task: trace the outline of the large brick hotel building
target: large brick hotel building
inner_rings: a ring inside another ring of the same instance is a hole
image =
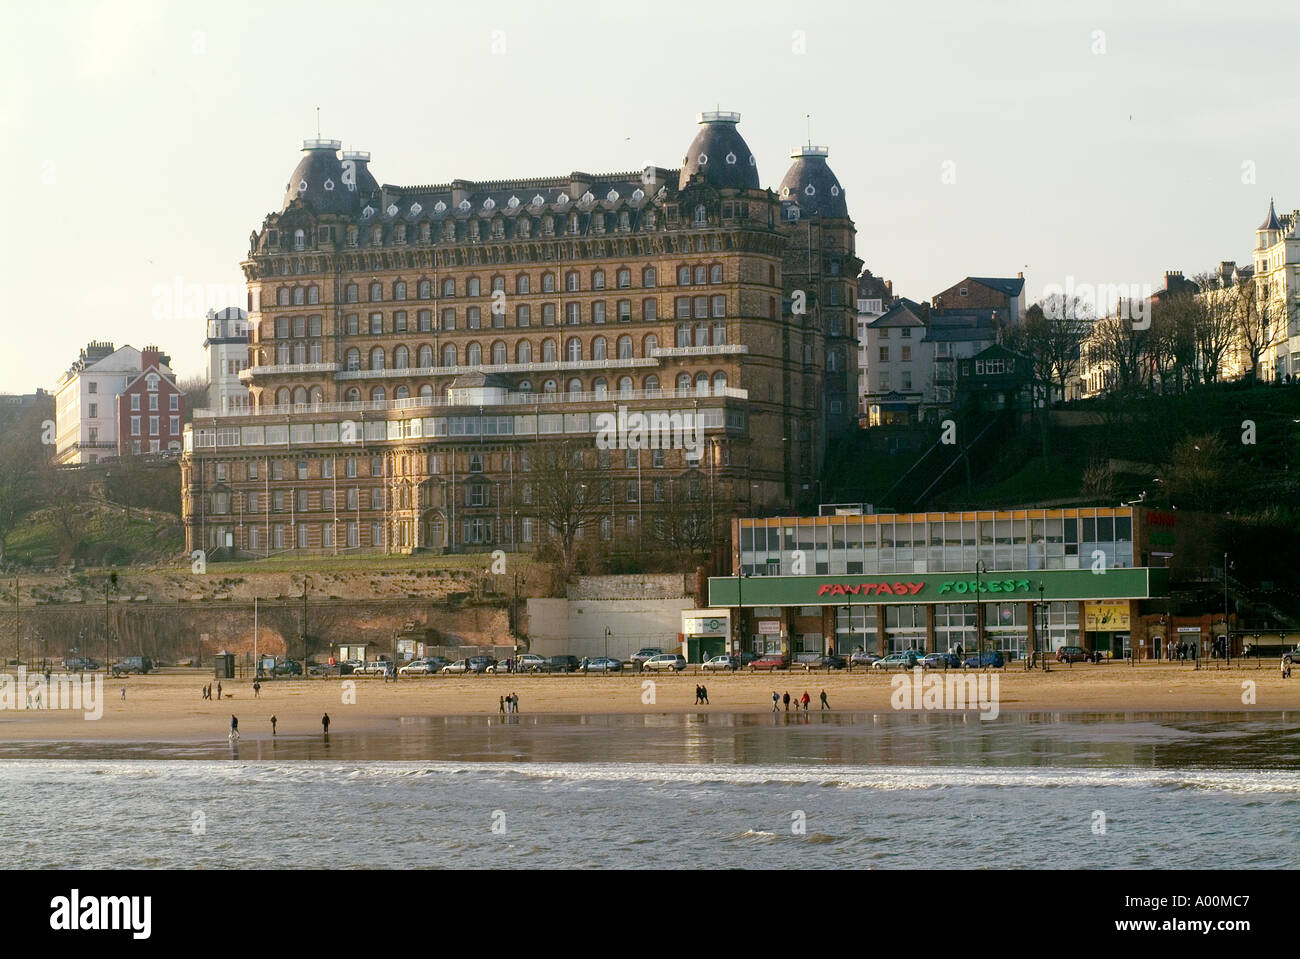
[[[239,375],[251,392],[252,409],[233,414],[196,410],[183,457],[183,501],[188,547],[264,555],[290,550],[385,551],[529,546],[541,533],[528,501],[528,450],[536,442],[562,438],[590,442],[587,468],[601,470],[611,509],[587,535],[609,540],[641,535],[676,489],[708,487],[711,502],[761,509],[791,508],[812,485],[828,435],[853,426],[855,410],[854,286],[860,267],[843,192],[820,147],[802,147],[777,190],[762,188],[754,157],[738,131],[739,114],[706,112],[679,168],[485,182],[459,179],[433,186],[379,186],[365,153],[340,153],[338,140],[308,140],[281,204],[251,236],[247,261],[250,367]],[[705,425],[704,452],[596,450],[594,415],[618,408],[699,416]]]

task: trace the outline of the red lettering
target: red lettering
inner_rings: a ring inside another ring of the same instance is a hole
[[[825,595],[832,587],[828,584],[824,584],[819,587],[817,596]]]
[[[907,585],[911,595],[915,595],[921,591],[925,584],[923,583],[908,583]]]
[[[877,585],[877,594],[886,594],[893,595],[894,591],[888,583],[881,583]]]

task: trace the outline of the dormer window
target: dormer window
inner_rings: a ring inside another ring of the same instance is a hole
[[[147,388],[150,392],[156,392],[159,387],[159,377],[155,374],[151,374],[146,378]]]
[[[294,231],[294,250],[303,250],[305,247],[305,233],[301,228]]]
[[[694,224],[697,226],[703,226],[707,225],[707,215],[705,206],[702,204],[695,206],[694,215]]]
[[[347,242],[348,247],[357,247],[359,242],[358,229],[354,226],[349,226],[346,234]]]

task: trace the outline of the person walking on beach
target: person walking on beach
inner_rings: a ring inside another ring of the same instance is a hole
[[[810,699],[809,693],[806,689],[802,697],[802,705],[805,712],[809,709]]]
[[[330,722],[330,718],[326,712],[322,718],[323,733],[327,736],[328,734]]]
[[[222,697],[222,686],[219,681],[217,684],[217,690],[216,697],[219,701]]]
[[[121,700],[125,702],[126,696],[126,687],[124,684],[121,688]]]
[[[1281,669],[1281,678],[1285,680],[1290,678],[1292,665],[1288,659],[1283,658],[1280,665]]]
[[[700,690],[700,694],[703,701],[703,704],[708,705],[709,703],[707,687],[702,685],[701,684]]]
[[[695,695],[694,704],[699,705],[702,700],[702,688],[698,683],[695,689]]]
[[[779,700],[780,702],[779,694],[774,690],[772,694],[773,708],[773,712],[779,712]]]
[[[505,702],[505,697],[501,696],[499,702],[499,711],[501,715],[504,715],[506,711]]]
[[[206,685],[201,688],[201,699],[206,701],[208,698],[208,689]]]
[[[788,691],[786,691],[782,698],[784,706],[785,712],[789,713],[791,699],[790,695]]]
[[[517,714],[518,710],[518,698],[517,693],[512,692],[510,695],[511,707],[511,712]]]
[[[233,713],[231,718],[229,739],[234,740],[239,740],[238,723],[238,719]]]
[[[820,694],[821,710],[830,710],[826,691],[823,689]]]
[[[273,738],[276,734],[277,717],[273,714],[270,718],[270,722],[272,727]]]
[[[260,698],[260,682],[255,681],[252,686],[255,698]]]

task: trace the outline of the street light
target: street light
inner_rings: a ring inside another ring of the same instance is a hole
[[[976,607],[977,659],[977,668],[983,667],[982,656],[984,633],[984,625],[981,600],[981,575],[989,571],[986,565],[982,560],[978,560],[975,567],[976,581],[976,597],[975,601]]]
[[[1036,627],[1036,632],[1038,633],[1037,654],[1041,659],[1042,670],[1047,671],[1047,658],[1044,640],[1045,626],[1044,618],[1046,614],[1046,607],[1044,601],[1045,584],[1041,579],[1038,588],[1040,597]]]
[[[604,630],[605,650],[605,658],[608,659],[608,645],[611,634],[611,629],[607,625]]]

